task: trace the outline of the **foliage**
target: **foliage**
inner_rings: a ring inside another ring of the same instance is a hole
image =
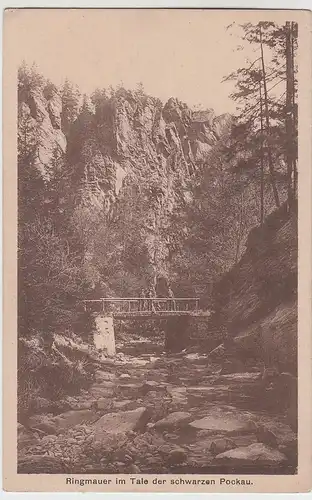
[[[263,197],[271,185],[276,205],[279,206],[279,199],[284,200],[287,186],[292,182],[289,178],[289,170],[285,167],[289,161],[290,142],[297,143],[297,129],[295,115],[293,121],[293,128],[291,132],[287,132],[287,118],[289,114],[296,115],[296,105],[295,100],[297,91],[295,74],[296,70],[295,58],[297,47],[297,27],[296,23],[291,23],[292,39],[292,45],[291,50],[287,44],[288,23],[283,27],[271,22],[259,22],[256,26],[249,23],[240,26],[243,40],[256,48],[258,57],[252,61],[249,60],[247,66],[239,69],[224,79],[235,81],[236,91],[231,95],[238,107],[239,114],[233,128],[232,139],[228,149],[229,159],[235,162],[236,168],[248,172],[253,176],[257,175],[259,184],[262,183],[261,215],[261,224],[266,213],[270,213],[272,206],[266,205]],[[287,102],[288,88],[292,87],[291,110]],[[297,160],[293,152],[293,162]]]

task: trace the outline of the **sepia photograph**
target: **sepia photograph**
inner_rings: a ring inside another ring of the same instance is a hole
[[[251,475],[297,475],[298,467],[298,185],[301,173],[298,162],[298,42],[301,28],[291,10],[279,19],[237,11],[163,10],[17,9],[7,13],[19,41],[14,93],[17,97],[16,161],[17,193],[17,382],[16,389],[17,475],[65,474],[64,486],[78,484],[86,474],[100,485],[114,475],[127,475],[135,486],[145,474],[160,477],[172,474],[171,487],[198,484],[198,476],[213,484],[253,485]]]

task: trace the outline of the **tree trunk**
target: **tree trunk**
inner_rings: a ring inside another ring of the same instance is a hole
[[[275,203],[278,209],[280,204],[278,192],[276,185],[275,175],[271,151],[270,136],[270,124],[268,104],[268,96],[266,80],[266,73],[265,68],[263,47],[262,38],[261,23],[259,28],[260,42],[261,60],[262,66],[262,70],[264,93],[264,101],[265,115],[267,134],[267,145],[268,159],[270,175],[271,182]]]
[[[235,255],[235,259],[234,264],[237,264],[238,261],[240,248],[243,235],[243,220],[244,200],[244,196],[242,191],[241,193],[240,200],[239,219],[239,226],[237,234],[236,246]]]
[[[285,156],[287,168],[287,189],[288,207],[290,211],[293,204],[293,191],[292,187],[293,171],[293,159],[294,161],[293,148],[294,131],[293,122],[293,94],[292,59],[292,32],[290,22],[286,22],[285,30],[286,34],[285,54],[286,60],[286,108],[285,127],[286,133]]]
[[[259,83],[259,87],[260,109],[260,119],[261,135],[260,158],[260,224],[263,225],[264,219],[264,161],[263,138],[263,104],[261,82],[260,80]]]
[[[295,39],[297,36],[297,30],[298,28],[296,23],[292,21],[291,26],[292,35],[291,42],[291,58],[292,80],[292,104],[293,126],[293,131],[294,135],[293,140],[293,184],[294,198],[296,198],[297,192],[298,175],[297,168],[298,147],[297,143],[298,125],[297,108],[295,100],[295,92],[296,94],[295,85]]]

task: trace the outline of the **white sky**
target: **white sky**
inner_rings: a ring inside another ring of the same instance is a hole
[[[193,107],[200,104],[205,108],[213,108],[217,114],[235,111],[235,105],[228,96],[233,89],[233,83],[221,83],[222,78],[245,63],[246,57],[256,58],[249,47],[239,51],[234,50],[241,40],[225,29],[232,21],[233,11],[193,11],[139,10],[135,11],[101,10],[58,10],[40,9],[15,12],[16,41],[19,45],[20,57],[28,63],[36,62],[39,70],[56,84],[62,83],[66,77],[78,85],[82,93],[90,93],[97,87],[115,86],[122,82],[126,88],[134,88],[138,82],[142,82],[146,92],[159,98],[164,101],[171,97],[176,97]]]

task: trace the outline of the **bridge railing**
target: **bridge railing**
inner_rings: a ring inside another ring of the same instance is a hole
[[[195,312],[199,310],[199,298],[168,298],[132,297],[130,298],[105,298],[84,300],[83,302],[85,311],[94,312],[101,312],[109,314],[135,313],[144,315],[144,313],[160,313],[169,312],[173,313],[193,311]]]

